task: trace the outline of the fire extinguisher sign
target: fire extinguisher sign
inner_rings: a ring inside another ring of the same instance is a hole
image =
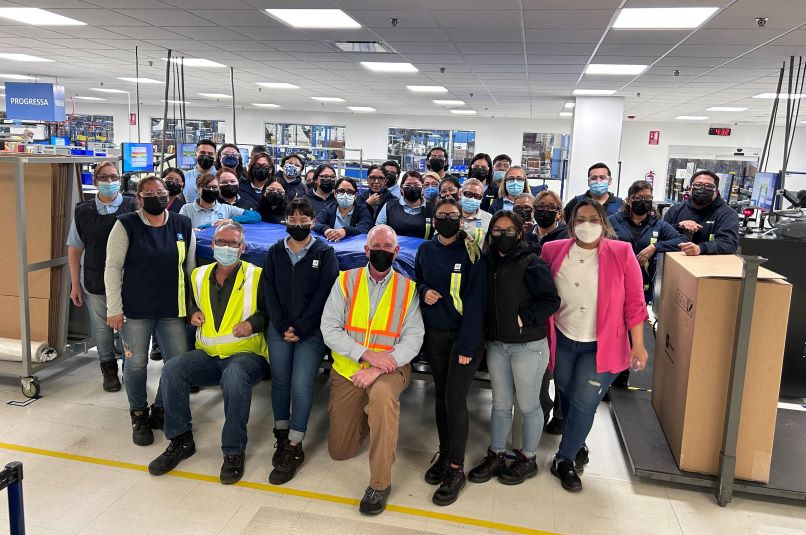
[[[649,145],[659,145],[660,135],[660,131],[650,131],[649,134]]]

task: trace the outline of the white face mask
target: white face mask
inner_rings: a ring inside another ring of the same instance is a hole
[[[574,226],[574,236],[580,241],[586,244],[590,244],[595,242],[601,238],[603,229],[601,224],[597,224],[587,222]]]

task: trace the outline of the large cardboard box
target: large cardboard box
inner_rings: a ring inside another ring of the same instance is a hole
[[[734,344],[736,320],[741,282],[742,260],[734,255],[688,257],[681,253],[666,254],[662,281],[659,322],[654,360],[652,402],[680,470],[716,475],[718,470]],[[761,267],[755,300],[737,449],[736,478],[767,483],[769,476],[784,348],[792,287],[779,275]]]
[[[31,341],[46,341],[52,343],[51,334],[51,315],[50,311],[51,299],[29,298],[30,337]],[[12,296],[0,295],[0,308],[3,312],[3,320],[0,324],[0,338],[20,339],[21,334],[20,327],[20,300],[18,296]]]

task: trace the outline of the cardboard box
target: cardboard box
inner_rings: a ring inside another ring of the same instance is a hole
[[[742,267],[741,258],[731,255],[687,257],[681,253],[666,254],[662,281],[659,322],[654,360],[652,402],[680,470],[716,475],[718,470],[733,352]],[[737,450],[736,478],[767,483],[769,476],[784,348],[792,287],[779,275],[761,267],[755,300]]]
[[[29,309],[31,340],[54,342],[50,338],[50,299],[31,298],[29,300]],[[4,311],[3,320],[0,324],[0,337],[16,339],[20,339],[21,335],[20,326],[20,299],[16,296],[0,295],[0,310]]]

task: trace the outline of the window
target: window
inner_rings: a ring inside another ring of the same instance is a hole
[[[529,179],[541,179],[546,180],[563,178],[563,164],[567,159],[567,149],[570,145],[570,134],[542,133],[527,133],[523,134],[521,161]]]
[[[184,131],[184,138],[182,123],[181,119],[166,119],[167,126],[165,134],[166,153],[168,147],[176,145],[176,143],[195,143],[201,139],[209,139],[218,145],[225,142],[225,121],[207,120],[195,120],[189,119],[185,120]],[[151,118],[151,131],[152,143],[158,148],[161,143],[163,127],[163,120],[160,118]]]
[[[299,153],[304,155],[307,161],[314,162],[319,162],[345,159],[345,126],[303,124],[271,123],[266,122],[265,127],[265,142],[275,159],[280,159],[287,154]]]
[[[426,170],[426,156],[430,148],[438,146],[442,147],[446,150],[449,163],[449,172],[455,174],[466,174],[469,163],[475,153],[475,131],[443,130],[395,128],[388,128],[388,158],[400,162],[402,170],[417,170],[422,172]]]

